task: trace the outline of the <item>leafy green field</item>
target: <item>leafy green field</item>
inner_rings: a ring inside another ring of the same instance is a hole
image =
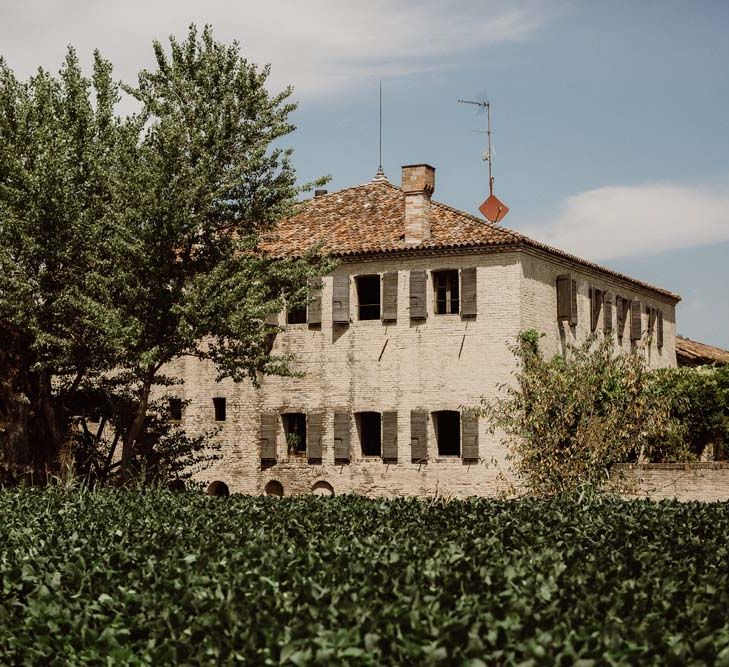
[[[355,497],[278,499],[238,497],[222,500],[192,494],[114,492],[94,493],[27,490],[0,492],[0,664],[258,664],[522,664],[529,665],[654,664],[729,664],[729,504],[692,504],[603,501],[578,504],[565,501],[475,501],[438,503],[413,500],[373,501]]]

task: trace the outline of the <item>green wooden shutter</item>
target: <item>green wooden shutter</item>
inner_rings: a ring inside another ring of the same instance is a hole
[[[260,431],[261,460],[275,461],[277,458],[276,438],[277,430],[278,415],[274,413],[266,413],[261,414]]]
[[[423,270],[410,271],[410,319],[426,319],[426,272]]]
[[[657,310],[657,319],[656,328],[657,326],[656,337],[657,347],[662,348],[664,344],[664,321],[663,314],[662,310]]]
[[[386,272],[383,277],[382,322],[393,322],[397,320],[398,282],[398,271]]]
[[[321,278],[309,280],[309,288],[310,300],[308,304],[307,321],[310,326],[317,326],[321,325],[322,296],[321,289]]]
[[[465,460],[476,460],[479,458],[478,437],[478,417],[471,411],[464,411],[461,415],[462,445],[462,458]]]
[[[604,305],[603,328],[605,335],[613,331],[613,311],[614,295],[609,292],[604,292]]]
[[[557,303],[557,317],[558,321],[570,319],[571,311],[571,298],[570,294],[571,290],[571,278],[569,274],[558,275],[556,279]]]
[[[630,303],[630,339],[637,341],[641,339],[642,331],[642,310],[640,301],[632,300]]]
[[[398,460],[398,438],[397,440],[398,431],[397,412],[392,411],[382,413],[382,456],[383,460],[394,461]]]
[[[306,436],[307,458],[311,460],[321,460],[323,451],[322,444],[323,418],[323,413],[308,413],[306,421]]]
[[[349,461],[350,457],[350,417],[348,413],[335,413],[334,418],[334,451],[335,459],[339,461]]]
[[[336,272],[333,277],[332,315],[334,324],[348,324],[350,320],[349,317],[349,275]]]
[[[578,323],[578,314],[577,291],[577,281],[573,279],[569,282],[571,282],[570,298],[570,325],[575,327]]]
[[[428,460],[427,437],[427,420],[428,416],[427,412],[421,411],[411,411],[411,460],[414,462],[424,462]]]
[[[475,317],[477,314],[477,269],[474,267],[461,270],[461,315],[465,317]]]

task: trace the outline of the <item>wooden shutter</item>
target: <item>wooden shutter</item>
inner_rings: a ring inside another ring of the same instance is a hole
[[[277,456],[276,439],[278,415],[274,413],[265,413],[261,415],[260,430],[261,460],[276,460]]]
[[[663,314],[662,310],[657,310],[656,335],[657,348],[662,348],[664,343],[664,327]]]
[[[322,443],[323,417],[322,413],[308,413],[306,423],[306,437],[307,459],[322,460]]]
[[[427,412],[421,411],[411,411],[411,460],[414,462],[422,462],[427,461],[428,457],[427,442]]]
[[[397,438],[398,432],[397,412],[384,412],[382,415],[382,456],[383,460],[397,461],[398,457],[398,442]]]
[[[577,293],[577,281],[573,279],[571,280],[570,301],[570,325],[575,327],[578,323],[578,316]]]
[[[335,460],[344,460],[349,461],[350,457],[350,417],[348,413],[335,413],[334,418],[334,450]]]
[[[569,320],[571,313],[571,279],[569,274],[564,274],[557,277],[556,281],[557,295],[557,320]]]
[[[642,332],[642,314],[641,303],[635,299],[630,302],[630,336],[631,340],[640,340]]]
[[[410,319],[426,319],[426,273],[424,270],[410,271]]]
[[[479,456],[478,441],[478,417],[471,411],[466,411],[461,414],[462,448],[462,458],[465,460],[477,460]]]
[[[604,292],[604,304],[603,327],[603,332],[607,334],[613,331],[613,308],[614,298],[613,294],[609,292]]]
[[[397,320],[398,272],[395,271],[391,272],[386,272],[383,277],[382,317],[382,322],[393,322]]]
[[[321,325],[322,296],[321,287],[321,278],[309,280],[309,288],[310,300],[308,304],[307,321],[310,326],[317,326]]]
[[[616,297],[617,333],[619,338],[622,339],[624,335],[627,316],[628,302],[624,297],[620,296]]]
[[[603,301],[603,291],[594,287],[590,287],[591,309],[591,331],[596,331],[598,325],[600,313],[602,309]]]
[[[647,307],[648,317],[648,332],[651,337],[654,334],[656,317],[657,313],[657,309],[651,307]]]
[[[349,324],[349,275],[335,272],[333,279],[332,316],[334,324]]]
[[[477,269],[474,267],[461,270],[461,315],[465,317],[472,317],[477,315]]]

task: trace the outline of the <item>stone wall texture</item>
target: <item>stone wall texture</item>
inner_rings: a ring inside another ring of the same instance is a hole
[[[630,490],[626,495],[629,497],[658,499],[676,499],[684,501],[729,501],[729,462],[699,462],[683,464],[657,464],[619,465],[614,467],[613,474],[624,477]]]
[[[332,325],[332,275],[323,278],[321,326],[289,325],[275,338],[274,353],[296,355],[293,367],[302,377],[266,377],[257,389],[250,383],[217,382],[213,365],[190,357],[179,359],[166,371],[185,380],[176,390],[188,402],[183,421],[188,432],[200,433],[217,427],[223,458],[198,476],[204,481],[222,480],[234,492],[260,494],[272,480],[281,483],[284,495],[309,493],[318,482],[328,482],[336,494],[355,493],[373,496],[436,495],[459,497],[499,494],[512,482],[505,447],[498,436],[489,433],[482,419],[478,426],[478,460],[464,460],[457,456],[439,456],[432,412],[440,410],[455,410],[478,405],[480,397],[494,398],[500,385],[512,382],[515,363],[510,347],[521,330],[531,328],[544,332],[543,347],[548,354],[561,352],[567,342],[577,342],[590,333],[590,284],[662,309],[665,320],[664,347],[659,350],[654,342],[638,351],[655,367],[675,365],[675,315],[673,305],[654,291],[643,290],[597,270],[591,272],[534,252],[517,251],[426,253],[342,261],[334,273],[350,277],[350,324]],[[477,316],[469,318],[453,315],[435,315],[431,270],[477,268]],[[358,321],[355,276],[398,271],[397,322]],[[354,414],[361,411],[397,412],[397,462],[363,456]],[[303,455],[288,453],[280,415],[286,412],[323,413],[322,461],[312,465]],[[574,327],[557,321],[555,278],[567,271],[578,281],[579,323]],[[427,319],[418,321],[410,319],[410,271],[428,271]],[[426,411],[428,459],[424,464],[411,462],[410,411]],[[350,414],[350,463],[334,462],[334,412]],[[260,439],[261,414],[276,413],[276,462],[262,462]],[[214,422],[213,397],[227,398],[227,420]],[[627,336],[622,342],[626,349],[632,344]]]

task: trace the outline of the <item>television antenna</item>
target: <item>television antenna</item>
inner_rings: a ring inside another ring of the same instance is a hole
[[[486,132],[488,139],[487,150],[482,157],[483,160],[488,162],[489,180],[489,197],[479,206],[479,211],[491,222],[498,222],[505,217],[510,209],[496,197],[493,192],[494,179],[493,174],[493,159],[492,136],[491,109],[491,104],[489,100],[475,101],[459,99],[459,103],[474,105],[480,109],[486,111],[487,119],[487,128]]]

